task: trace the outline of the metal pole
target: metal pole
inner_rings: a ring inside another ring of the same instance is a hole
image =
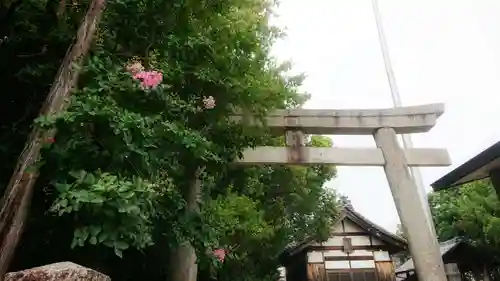
[[[372,0],[373,9],[382,53],[384,61],[386,73],[391,91],[391,94],[394,107],[402,107],[402,102],[397,85],[395,76],[390,58],[389,51],[384,32],[381,19],[380,12],[378,8],[378,0]],[[427,199],[427,197],[419,167],[411,167],[410,172],[417,186],[420,199],[422,205],[426,216],[429,227],[436,237],[436,233]],[[402,143],[404,148],[412,148],[413,146],[412,140],[410,135],[402,135]]]

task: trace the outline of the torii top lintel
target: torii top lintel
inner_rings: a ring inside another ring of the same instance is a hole
[[[381,109],[343,109],[339,110],[329,109],[325,110],[315,109],[299,109],[275,110],[266,116],[267,127],[275,131],[299,130],[306,134],[356,135],[369,135],[373,134],[375,130],[385,127],[393,128],[398,134],[406,134],[427,132],[436,125],[436,121],[444,112],[444,103]],[[232,118],[236,120],[246,119],[241,115],[236,115]],[[260,123],[254,120],[253,124],[257,125]]]

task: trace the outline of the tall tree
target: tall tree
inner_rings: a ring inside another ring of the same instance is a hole
[[[480,251],[486,255],[490,255],[490,268],[494,274],[498,276],[497,270],[500,260],[500,203],[494,189],[489,180],[482,180],[466,184],[460,187],[431,193],[428,198],[437,233],[441,241],[447,240],[456,237],[461,237],[476,247]]]
[[[236,168],[230,164],[245,148],[263,144],[283,144],[283,138],[273,136],[264,130],[232,122],[229,117],[236,109],[262,116],[271,109],[299,106],[307,96],[299,94],[300,78],[289,75],[286,67],[277,63],[270,55],[270,47],[281,32],[269,25],[268,20],[273,3],[263,0],[200,1],[124,0],[109,3],[95,47],[85,64],[70,108],[64,113],[38,117],[36,124],[41,130],[58,129],[58,135],[44,144],[40,178],[36,188],[33,209],[15,266],[20,267],[70,259],[103,271],[120,280],[164,280],[172,268],[169,253],[185,242],[195,247],[200,268],[205,273],[200,278],[217,277],[221,280],[272,280],[276,272],[276,256],[286,244],[314,235],[324,239],[336,212],[336,194],[321,187],[335,176],[335,168],[323,165],[308,167],[258,167]],[[13,159],[12,152],[31,124],[34,105],[47,88],[47,75],[53,76],[74,33],[74,26],[82,17],[87,1],[68,3],[64,18],[50,22],[52,14],[44,12],[52,1],[24,0],[5,29],[11,40],[1,47],[9,52],[0,52],[0,62],[13,66],[1,81],[18,90],[7,98],[8,104],[22,96],[19,107],[29,113],[12,116],[8,126],[2,127],[1,140],[11,141],[2,147],[2,159]],[[329,138],[313,137],[308,144],[314,146],[331,146]],[[211,253],[222,248],[227,255],[223,263]],[[191,198],[200,204],[200,213],[186,207]],[[13,168],[2,161],[2,175]],[[199,191],[193,193],[193,184],[198,180]],[[40,23],[38,31],[32,23]]]
[[[500,244],[499,232],[500,228],[500,203],[494,189],[488,179],[467,184],[457,188],[431,193],[429,197],[429,201],[437,232],[441,240],[446,240],[458,236],[462,236],[474,242],[479,246],[485,246],[499,248]]]

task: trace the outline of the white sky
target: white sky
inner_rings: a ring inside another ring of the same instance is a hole
[[[452,169],[500,139],[500,112],[500,57],[500,0],[379,0],[380,11],[403,104],[410,105],[444,102],[446,106],[445,114],[438,120],[438,124],[430,133],[413,136],[415,147],[443,147],[448,149],[454,165],[449,168],[425,168],[421,169],[426,187]],[[307,108],[378,108],[393,107],[378,40],[371,0],[280,0],[278,25],[286,26],[288,37],[276,45],[274,51],[279,58],[292,60],[295,71],[303,72],[308,76],[303,89],[313,95]],[[399,220],[382,168],[367,168],[339,167],[339,178],[328,184],[350,198],[356,210],[387,229],[394,231]],[[375,146],[371,137],[334,136],[336,146]]]

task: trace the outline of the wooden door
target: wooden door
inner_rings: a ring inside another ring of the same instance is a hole
[[[327,281],[325,267],[324,263],[310,263],[312,264],[307,264],[307,275],[308,281]]]
[[[378,281],[394,281],[395,279],[395,274],[394,267],[392,261],[383,261],[379,262],[376,262],[376,269],[377,273]]]

